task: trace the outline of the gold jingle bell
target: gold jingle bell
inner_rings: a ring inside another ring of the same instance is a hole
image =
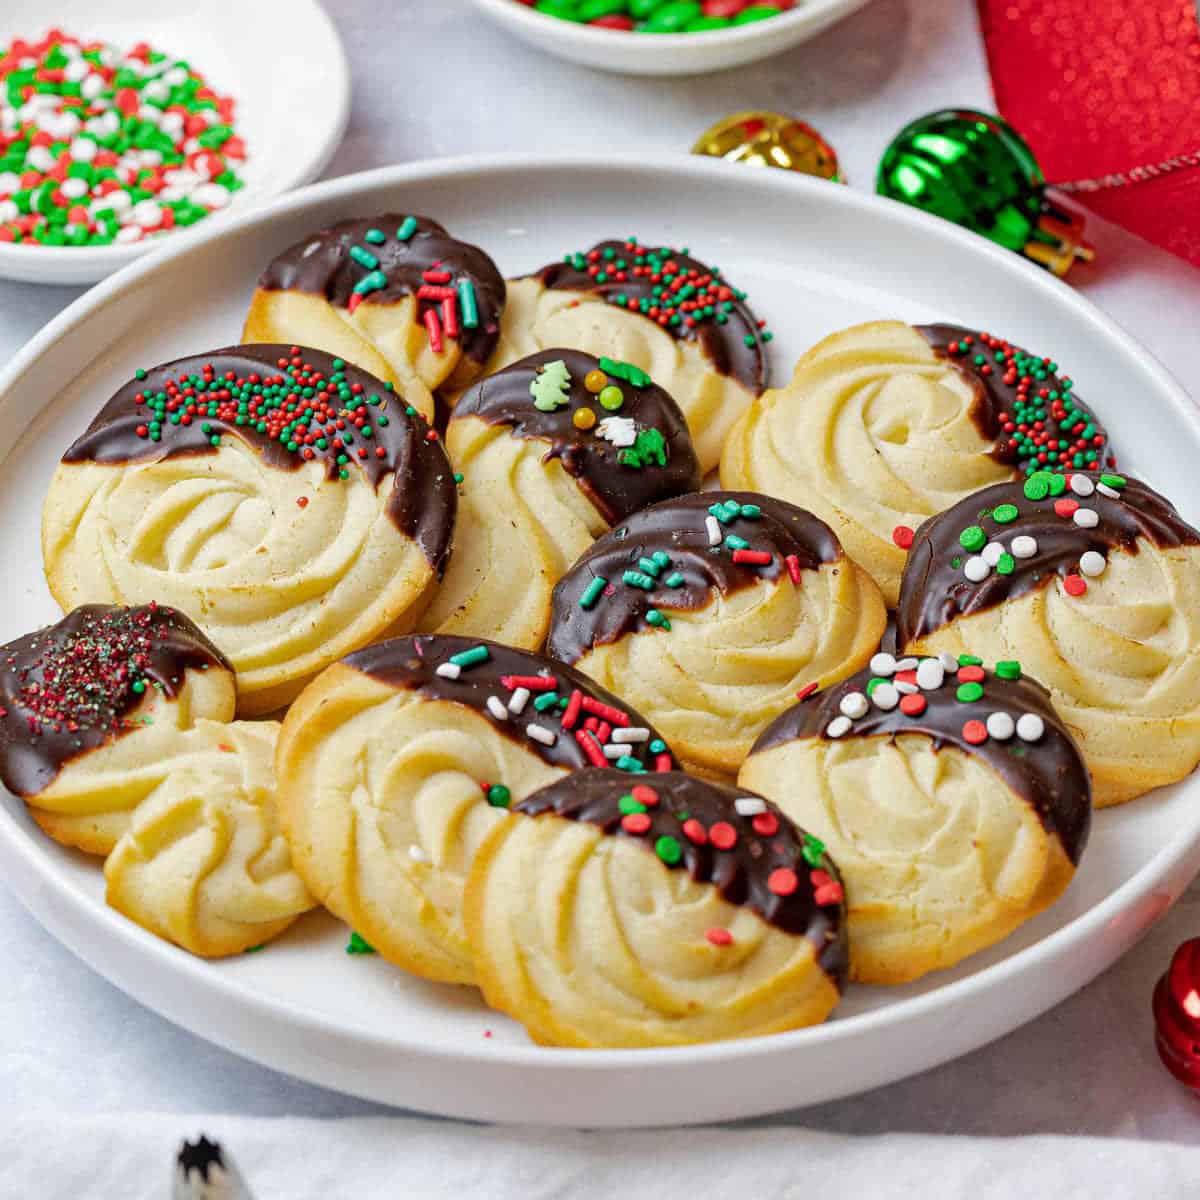
[[[811,126],[794,118],[768,111],[751,111],[734,114],[716,123],[701,136],[692,148],[693,153],[750,165],[782,168],[836,182],[843,182],[835,150]]]

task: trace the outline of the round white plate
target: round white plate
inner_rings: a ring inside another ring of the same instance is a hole
[[[1188,398],[1139,346],[1068,286],[982,239],[895,203],[780,171],[756,171],[684,155],[659,168],[583,157],[508,157],[415,164],[327,182],[206,230],[106,282],[72,305],[21,353],[0,379],[0,558],[6,565],[0,644],[59,615],[43,582],[37,549],[42,496],[59,455],[134,368],[235,342],[257,272],[273,254],[335,219],[392,210],[429,214],[490,250],[507,273],[526,271],[616,234],[688,246],[729,273],[775,330],[773,377],[784,380],[800,351],[836,328],[870,318],[949,319],[999,332],[1062,362],[1106,421],[1124,464],[1159,486],[1194,520],[1200,513],[1200,428]],[[1055,1004],[1113,962],[1180,893],[1200,867],[1200,776],[1122,808],[1100,813],[1079,873],[1062,902],[1004,942],[953,970],[898,989],[852,988],[832,1021],[823,1026],[763,1039],[680,1049],[590,1052],[535,1048],[516,1025],[486,1010],[471,989],[426,984],[376,959],[345,955],[347,931],[325,915],[311,915],[259,954],[204,963],[152,937],[104,907],[100,867],[43,838],[13,797],[0,799],[0,874],[51,932],[129,994],[197,1033],[294,1075],[385,1102],[467,1118],[586,1125],[647,1125],[740,1117],[830,1099],[920,1071],[994,1039]]]
[[[642,34],[603,29],[550,17],[513,0],[475,0],[476,6],[517,37],[556,56],[588,66],[620,73],[654,76],[690,75],[722,70],[767,58],[807,41],[862,6],[868,0],[799,0],[796,8],[773,18],[723,30],[683,34]]]
[[[187,238],[236,213],[318,177],[343,137],[350,110],[349,68],[337,31],[317,0],[156,0],[150,7],[142,0],[36,0],[5,0],[0,6],[0,47],[19,37],[39,39],[52,25],[81,38],[105,40],[125,49],[144,39],[160,50],[187,60],[209,80],[218,93],[237,99],[236,127],[247,143],[248,159],[240,172],[246,184],[224,212],[213,214],[187,229],[129,245],[66,247],[0,243],[0,277],[47,284],[86,284],[98,281],[153,249]]]

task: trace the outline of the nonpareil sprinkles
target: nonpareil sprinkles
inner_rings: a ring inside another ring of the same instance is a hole
[[[189,63],[140,42],[127,51],[53,30],[38,42],[15,39],[0,54],[0,242],[76,247],[131,243],[189,225],[229,205],[233,193],[245,186],[239,172],[247,153],[244,141],[235,131],[235,100],[217,93]]]

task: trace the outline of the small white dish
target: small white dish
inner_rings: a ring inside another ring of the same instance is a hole
[[[247,144],[249,158],[239,172],[247,183],[225,211],[239,212],[318,177],[344,135],[350,107],[349,65],[335,27],[317,0],[204,0],[159,0],[149,8],[140,0],[58,0],[50,8],[41,0],[6,0],[0,7],[0,47],[17,38],[40,39],[51,26],[84,39],[100,39],[128,49],[141,40],[192,63],[220,93],[237,99],[236,128]],[[186,229],[129,245],[69,247],[0,243],[0,277],[44,284],[86,284],[98,281],[161,245],[172,245],[224,216],[219,212]]]
[[[89,292],[43,329],[0,374],[0,556],[5,575],[0,644],[58,618],[36,550],[43,498],[60,455],[133,369],[236,341],[259,272],[275,254],[335,220],[390,211],[434,215],[457,236],[487,248],[507,276],[527,272],[606,236],[635,233],[649,244],[688,244],[748,290],[752,306],[773,327],[772,374],[780,382],[802,351],[838,328],[869,319],[949,320],[998,332],[1071,366],[1082,393],[1103,418],[1123,465],[1161,488],[1190,520],[1200,515],[1200,424],[1194,404],[1148,353],[1077,292],[1024,259],[958,227],[901,204],[781,170],[748,170],[689,154],[614,170],[612,155],[525,155],[414,163],[328,181],[179,241]],[[1200,778],[1200,773],[1127,805],[1098,812],[1079,872],[1060,901],[1004,941],[947,970],[897,988],[853,986],[827,1024],[765,1038],[653,1050],[584,1051],[534,1046],[515,1022],[487,1010],[474,990],[420,981],[376,958],[346,956],[347,929],[322,913],[309,914],[261,953],[206,963],[154,937],[106,906],[100,865],[49,841],[17,800],[0,789],[0,874],[49,931],[130,995],[204,1037],[291,1074],[383,1102],[469,1119],[585,1126],[649,1126],[740,1118],[825,1101],[931,1068],[1018,1027],[1084,985],[1121,956],[1178,897],[1200,868]],[[97,1044],[116,1031],[96,1029]]]
[[[864,5],[868,0],[799,0],[796,8],[773,18],[716,31],[674,34],[631,33],[583,25],[548,16],[513,0],[474,0],[477,7],[519,39],[566,60],[612,72],[652,76],[693,75],[723,70],[767,58],[805,42]]]

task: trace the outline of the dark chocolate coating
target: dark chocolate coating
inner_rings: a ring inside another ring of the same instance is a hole
[[[947,625],[956,618],[983,611],[1049,585],[1054,577],[1077,573],[1080,557],[1090,549],[1106,555],[1114,549],[1136,554],[1140,537],[1161,548],[1200,544],[1200,533],[1185,522],[1169,501],[1140,481],[1129,479],[1118,500],[1094,492],[1088,497],[1077,496],[1068,488],[1061,496],[1035,501],[1025,498],[1023,480],[993,485],[971,495],[920,525],[907,558],[896,615],[897,646],[905,647]],[[961,568],[969,554],[958,541],[963,529],[979,524],[990,540],[998,540],[1008,547],[1015,536],[1028,535],[1037,539],[1037,553],[1029,559],[1016,559],[1014,573],[1004,576],[993,570],[980,584],[969,581]],[[1098,526],[1088,529],[1056,514],[1054,504],[1060,499],[1072,499],[1100,514]],[[988,514],[1005,502],[1016,506],[1020,515],[1010,523],[998,525]],[[1100,475],[1073,471],[1098,482]]]
[[[387,286],[365,294],[360,302],[372,305],[395,304],[422,288],[424,272],[439,266],[452,274],[451,287],[469,279],[475,291],[479,325],[472,330],[461,323],[456,341],[464,354],[476,363],[486,363],[496,346],[506,297],[506,282],[489,256],[477,247],[453,238],[440,224],[426,217],[416,217],[416,232],[405,242],[394,235],[406,219],[404,214],[388,213],[370,218],[346,220],[314,233],[277,256],[262,273],[257,286],[264,290],[286,290],[321,296],[339,308],[348,308],[354,288],[369,271],[350,256],[351,246],[357,246],[374,256],[387,280]],[[368,230],[378,230],[387,236],[381,245],[366,241]],[[441,302],[418,300],[418,308],[435,307]]]
[[[172,608],[152,605],[133,608],[90,604],[75,609],[59,622],[0,647],[0,779],[13,794],[32,798],[50,785],[68,762],[138,727],[125,719],[144,699],[132,686],[138,680],[174,699],[182,686],[187,669],[232,668],[222,654],[190,619]]]
[[[593,824],[610,836],[631,838],[655,856],[658,838],[673,837],[683,851],[675,869],[685,870],[699,883],[713,885],[727,902],[751,909],[769,924],[789,934],[807,938],[815,947],[818,963],[839,990],[844,988],[848,956],[844,903],[818,905],[810,867],[802,855],[806,835],[774,804],[766,800],[766,812],[775,818],[776,831],[764,837],[753,829],[754,817],[738,815],[734,802],[738,797],[761,797],[747,790],[704,780],[677,771],[656,775],[642,780],[658,794],[660,803],[647,809],[652,824],[645,834],[631,834],[622,827],[621,798],[629,794],[631,779],[623,772],[590,769],[549,784],[514,806],[513,813],[535,818],[545,814]],[[706,832],[719,821],[737,831],[737,842],[728,850],[717,849],[707,838],[701,846],[690,839],[682,826],[687,819],[697,820]],[[799,884],[789,896],[777,895],[768,884],[773,871],[794,870]],[[822,854],[819,869],[840,884],[837,868],[828,854]]]
[[[1030,457],[1027,449],[1023,452],[1012,432],[1004,429],[1006,422],[1016,423],[1015,415],[1019,389],[1017,381],[1005,382],[1004,371],[994,360],[994,352],[979,341],[980,332],[950,324],[934,324],[915,327],[939,357],[953,366],[973,386],[977,399],[970,414],[983,438],[995,441],[990,455],[998,462],[1015,465]],[[1067,427],[1075,425],[1081,417],[1095,427],[1094,435],[1103,438],[1102,445],[1089,444],[1089,448],[1099,450],[1101,466],[1113,463],[1107,448],[1107,435],[1095,416],[1071,389],[1064,390],[1063,378],[1047,370],[1045,378],[1036,381],[1036,391],[1057,392],[1061,396],[1070,396],[1075,410],[1063,414],[1061,422],[1054,414],[1051,400],[1045,406],[1044,432],[1049,440],[1066,444],[1078,439]],[[974,353],[951,353],[948,346],[961,343],[964,336],[973,339],[973,350],[981,351],[988,362],[981,364],[974,363]],[[1060,465],[1051,464],[1046,469],[1068,469]]]
[[[707,318],[690,327],[683,323],[659,327],[678,340],[696,341],[715,371],[736,380],[758,396],[767,386],[768,367],[765,342],[756,317],[743,300],[731,299],[733,306],[724,325]],[[547,289],[595,293],[608,299],[619,295],[639,301],[644,298],[652,300],[657,281],[650,275],[636,276],[629,272],[612,272],[605,283],[598,283],[587,272],[561,260],[546,266],[534,274]],[[713,275],[713,268],[687,254],[672,250],[669,257],[685,272],[694,270],[702,276]],[[630,253],[628,241],[607,240],[598,243],[587,252],[611,250],[626,258]],[[626,312],[638,312],[621,306]]]
[[[649,751],[650,743],[663,738],[649,723],[625,703],[576,670],[544,656],[511,648],[490,641],[446,635],[412,635],[381,642],[343,658],[340,662],[391,687],[419,691],[424,698],[459,703],[479,713],[513,741],[550,764],[574,770],[590,764],[574,733],[590,714],[582,712],[572,730],[563,730],[560,712],[538,712],[533,705],[538,693],[534,693],[522,713],[499,721],[488,709],[487,700],[492,695],[506,702],[512,692],[502,683],[502,676],[530,676],[548,672],[558,679],[557,695],[568,700],[574,690],[627,714],[630,726],[650,729],[649,740],[631,745],[630,754],[653,771],[655,754]],[[489,660],[463,670],[458,680],[437,675],[436,668],[456,654],[481,645],[488,647]],[[529,737],[525,731],[529,724],[542,725],[558,735],[552,747]],[[620,772],[627,781],[631,774]]]
[[[619,411],[606,412],[583,384],[587,373],[600,369],[600,359],[579,351],[559,348],[539,351],[475,383],[463,395],[453,410],[452,421],[472,415],[494,425],[508,425],[514,437],[548,442],[547,459],[558,459],[610,525],[652,502],[700,487],[701,474],[684,418],[674,399],[663,389],[652,383],[640,388],[613,376],[611,381],[626,397]],[[599,422],[608,417],[631,418],[641,427],[658,429],[666,443],[666,465],[629,466],[620,461],[622,450],[598,434],[595,427],[584,430],[574,426],[574,413],[581,409],[593,412]],[[551,412],[536,408],[529,387],[541,367],[561,359],[570,373],[569,403]]]
[[[802,570],[812,570],[845,557],[833,530],[808,511],[759,493],[714,491],[686,495],[660,503],[631,516],[624,524],[602,536],[581,556],[554,588],[547,651],[565,662],[576,662],[597,645],[615,642],[628,633],[654,628],[645,621],[647,611],[699,610],[710,604],[717,593],[724,595],[787,575],[786,556],[795,555]],[[733,562],[731,549],[710,546],[706,524],[710,506],[729,500],[761,507],[760,518],[737,518],[721,528],[723,534],[735,534],[750,543],[749,549],[771,552],[772,563],[760,566]],[[663,568],[651,592],[622,582],[625,570],[637,571],[639,558],[652,556],[656,550],[670,555],[671,565]],[[587,610],[580,605],[581,597],[596,576],[605,578],[615,594],[602,596]],[[667,587],[664,581],[676,571],[685,579],[679,587]]]
[[[107,464],[158,461],[169,457],[216,454],[210,436],[235,436],[258,452],[269,467],[295,471],[306,461],[271,435],[258,432],[255,426],[216,416],[198,416],[187,424],[163,423],[160,442],[137,434],[138,426],[145,426],[151,410],[138,397],[159,394],[169,383],[198,374],[211,364],[218,382],[229,371],[240,381],[251,375],[279,376],[288,369],[279,365],[281,358],[291,362],[294,348],[316,372],[315,382],[335,374],[334,357],[318,350],[270,344],[254,344],[220,349],[158,365],[123,386],[98,413],[85,432],[62,456],[65,463],[88,461]],[[345,469],[362,471],[373,488],[390,472],[395,476],[385,512],[401,532],[418,542],[431,567],[440,574],[448,557],[458,498],[451,465],[439,441],[428,441],[429,428],[419,414],[409,415],[405,402],[373,376],[346,362],[342,368],[347,386],[363,389],[352,398],[355,405],[376,398],[381,403],[366,410],[373,421],[371,439],[360,436],[347,448]],[[330,439],[357,435],[352,425],[341,432],[328,425],[329,448],[314,447],[314,460],[323,462],[330,480],[338,480],[340,449]],[[365,448],[368,456],[359,458],[354,449]]]
[[[1087,841],[1091,822],[1091,780],[1079,748],[1052,704],[1047,689],[1028,677],[1008,681],[987,671],[981,700],[961,703],[956,697],[958,684],[954,672],[947,672],[941,688],[921,691],[927,706],[919,716],[908,716],[898,707],[887,711],[872,704],[865,716],[854,720],[851,729],[838,740],[860,737],[894,738],[905,733],[930,736],[935,752],[948,745],[985,761],[1036,814],[1046,832],[1058,837],[1069,860],[1077,865]],[[750,755],[803,738],[826,738],[825,729],[840,713],[840,702],[849,692],[865,692],[872,675],[869,667],[823,691],[813,693],[777,718],[758,738]],[[979,745],[970,744],[963,735],[963,726],[970,720],[984,721],[994,712],[1007,712],[1015,721],[1027,712],[1042,717],[1045,732],[1037,742],[1026,742],[1015,735],[1003,741],[990,737]]]

